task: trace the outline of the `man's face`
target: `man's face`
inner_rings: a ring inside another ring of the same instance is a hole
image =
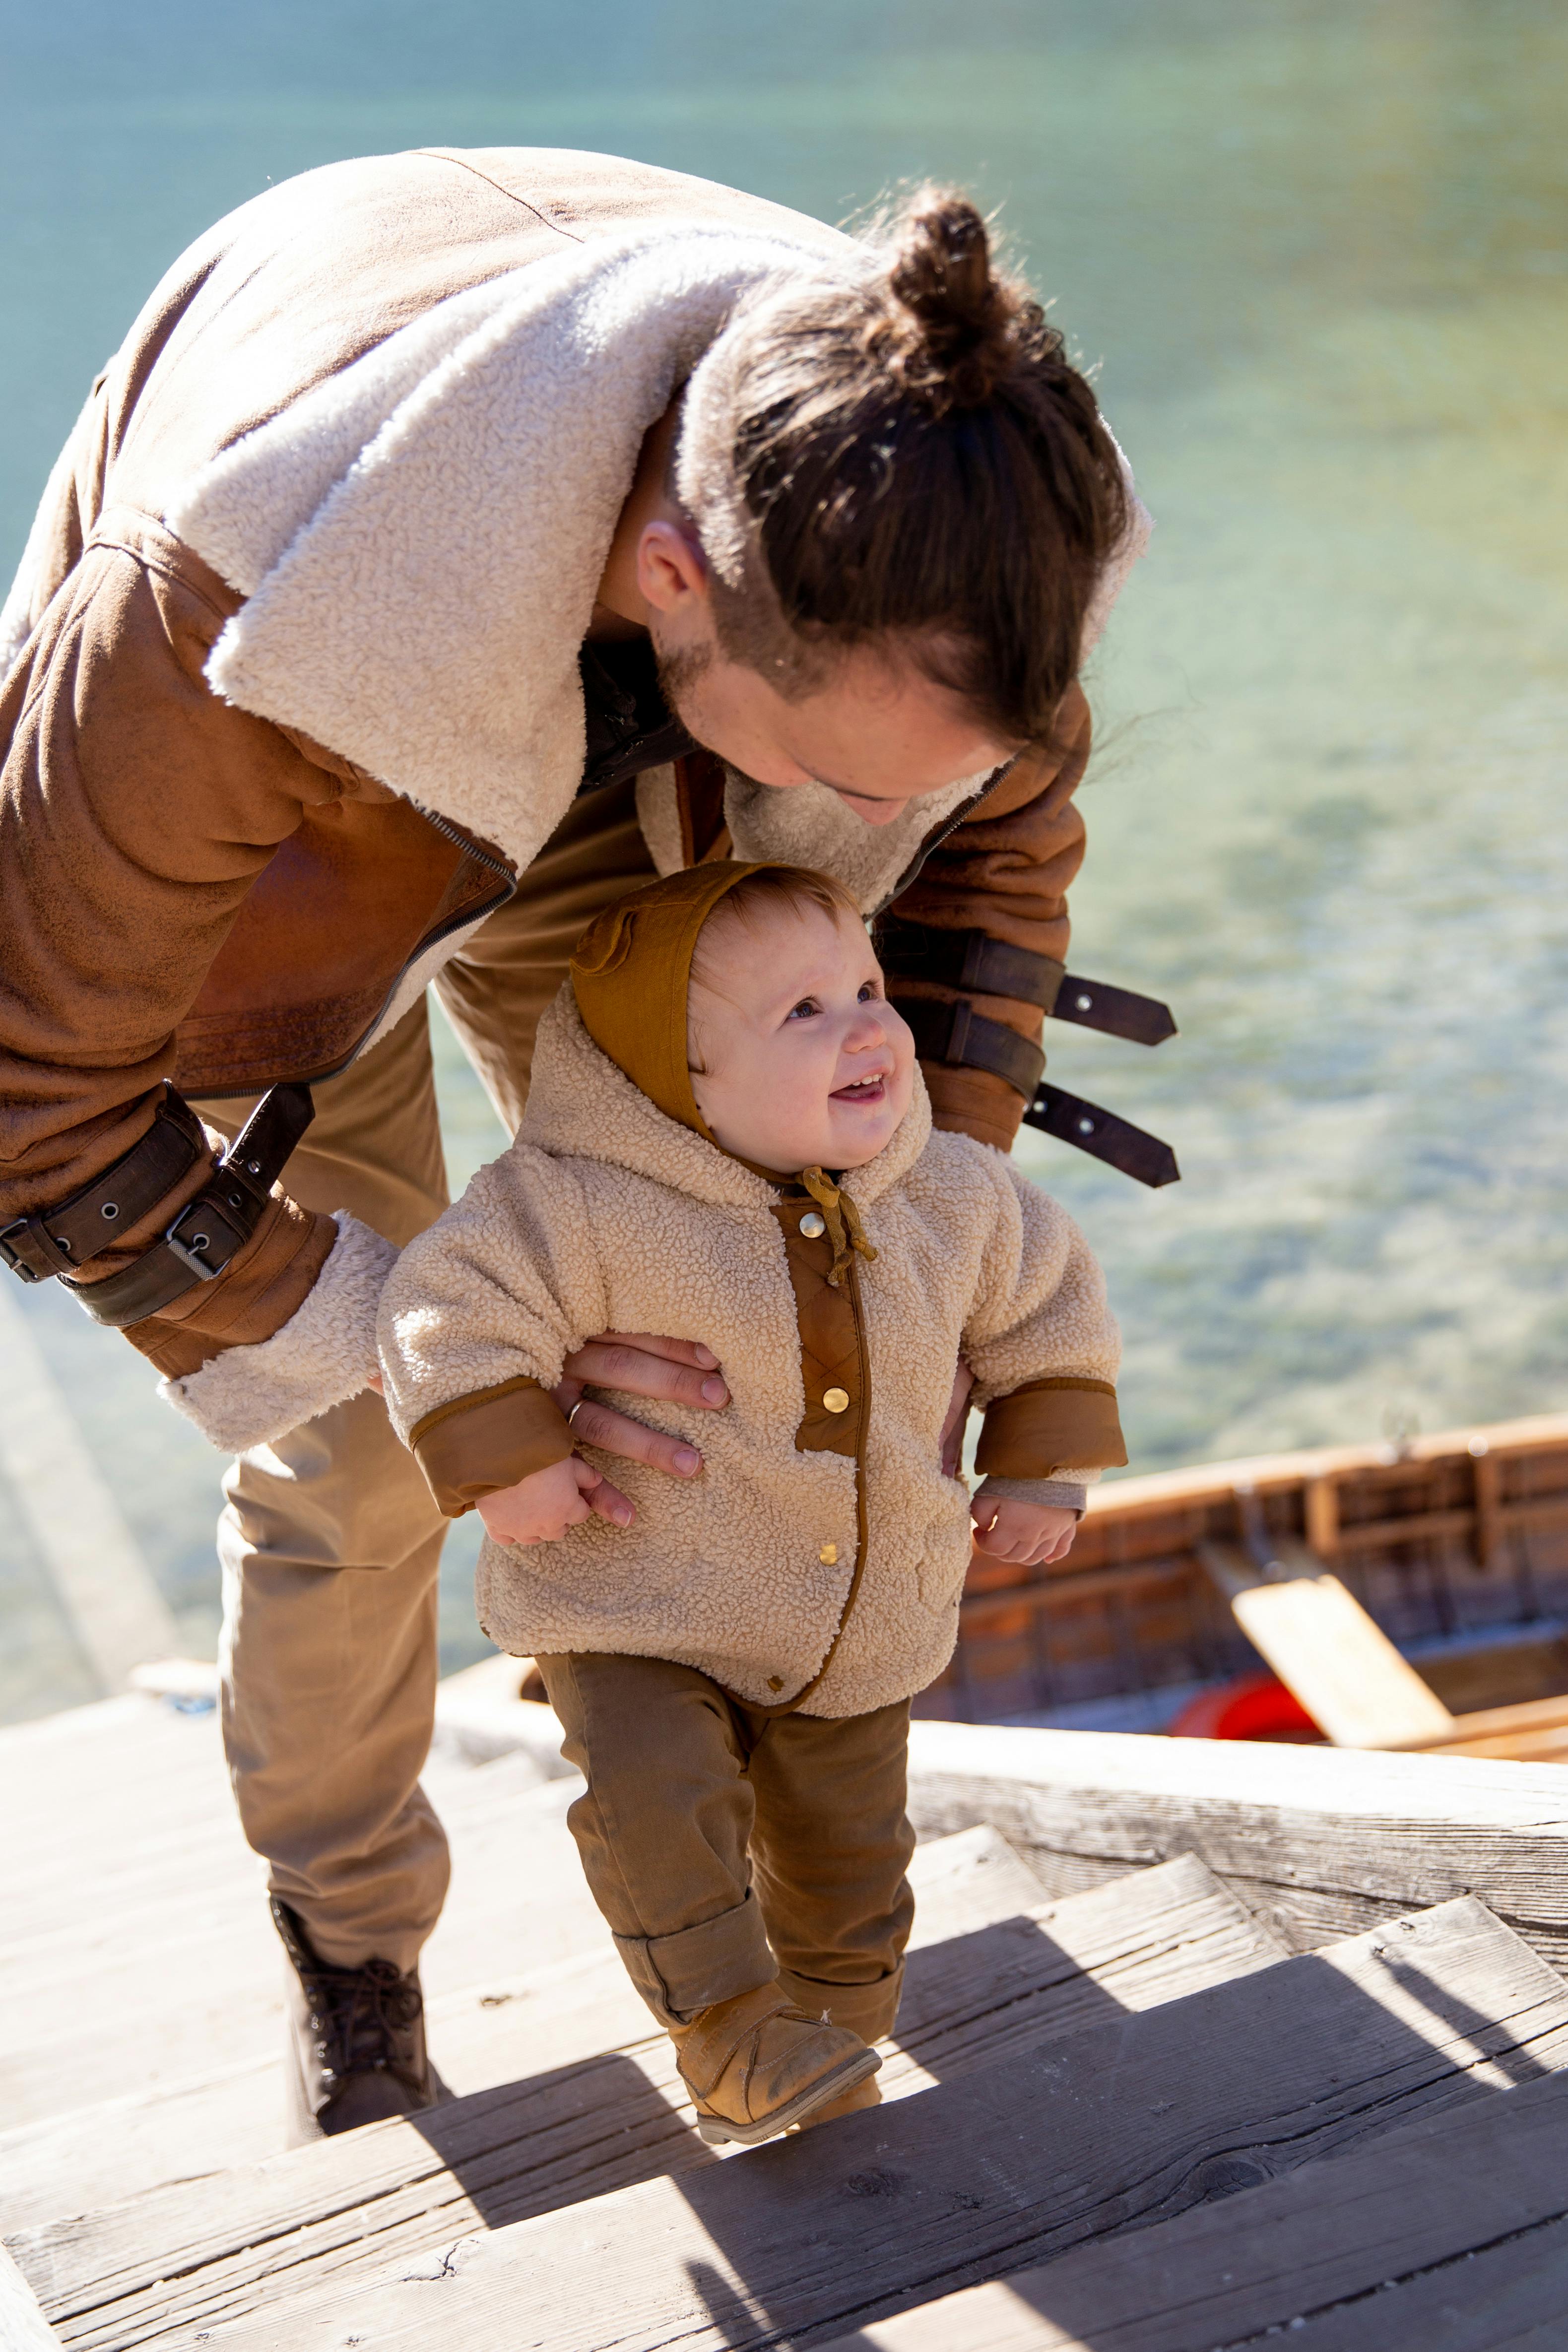
[[[815,782],[828,787],[868,824],[889,824],[913,801],[1005,764],[1018,747],[997,740],[957,697],[879,649],[858,648],[835,661],[819,693],[787,700],[757,671],[728,657],[718,644],[703,558],[678,529],[663,521],[647,527],[639,551],[639,578],[667,695],[691,735],[734,768],[764,785],[784,788]]]

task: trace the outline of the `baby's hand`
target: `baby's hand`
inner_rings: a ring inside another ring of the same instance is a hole
[[[502,1545],[521,1547],[561,1538],[568,1528],[589,1518],[593,1507],[588,1498],[602,1483],[602,1474],[574,1454],[484,1497],[477,1507],[489,1537]]]
[[[1078,1515],[1068,1507],[1030,1504],[1016,1499],[989,1496],[984,1482],[970,1501],[977,1547],[988,1555],[1029,1568],[1052,1563],[1067,1557],[1077,1531]]]

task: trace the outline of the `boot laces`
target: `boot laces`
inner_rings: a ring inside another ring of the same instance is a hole
[[[338,2083],[357,2073],[390,2071],[416,2088],[409,2052],[398,2044],[421,2018],[423,2004],[418,1983],[384,1958],[374,1958],[352,1967],[324,1962],[310,1943],[298,1915],[275,1895],[270,1904],[274,1921],[306,1995],[315,2054],[326,2083]]]
[[[422,2014],[422,2000],[418,1988],[389,1961],[374,1958],[352,1969],[314,1962],[300,1977],[310,2008],[310,2027],[319,2036],[315,2054],[323,2061],[323,2075],[331,2081],[365,2071],[406,2071],[407,2058],[398,2042]]]

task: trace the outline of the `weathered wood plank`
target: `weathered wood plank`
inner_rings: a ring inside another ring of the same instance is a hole
[[[11,2232],[117,2202],[174,2180],[187,2180],[270,2158],[282,2147],[281,2083],[275,2031],[261,2053],[166,2089],[143,2090],[0,2133],[0,2221]],[[515,2081],[647,2038],[649,2018],[597,1921],[595,1942],[564,1959],[432,1995],[426,2007],[431,2043],[447,2084],[461,2095]],[[979,1827],[920,1847],[910,1872],[918,1894],[915,1948],[1040,1905],[1043,1892],[1035,1875],[990,1828]],[[452,1905],[465,1904],[466,1881],[459,1876]]]
[[[156,1879],[148,1880],[130,1922],[91,1917],[92,1875],[85,1874],[76,1892],[84,1915],[75,1934],[62,1927],[0,1952],[0,2003],[10,2023],[0,2058],[0,2110],[14,2126],[101,2103],[107,2097],[166,2088],[253,2057],[271,2057],[279,2046],[283,1961],[262,1895],[258,1864],[244,1848],[210,1884],[159,1903]],[[453,1852],[453,1895],[421,1963],[426,1990],[436,1998],[491,1977],[509,1963],[545,1966],[601,1943],[604,1925],[586,1887],[563,1817],[576,1781],[517,1786],[506,1760],[473,1769],[468,1778],[488,1787],[445,1812]]]
[[[59,2340],[44,2315],[30,2287],[4,2248],[0,2246],[0,2352],[58,2352]]]
[[[911,1728],[910,1813],[923,1835],[990,1820],[1047,1880],[1055,1869],[1147,1865],[1176,1853],[1195,1852],[1299,1949],[1365,1929],[1380,1915],[1424,1907],[1471,1891],[1551,1960],[1568,1961],[1568,1770],[1564,1767],[1310,1748],[919,1722]]]
[[[1430,2345],[1464,2352],[1517,2343],[1521,2327],[1553,2326],[1541,2343],[1557,2352],[1568,2329],[1568,2081],[1559,2074],[1458,2115],[1422,2120],[1333,2162],[1310,2164],[1286,2178],[1109,2242],[1074,2250],[1051,2265],[964,2291],[835,2339],[822,2352],[1204,2352],[1279,2332],[1306,2352],[1405,2352]]]
[[[1323,1954],[1307,1956],[1051,2044],[807,2137],[443,2246],[369,2287],[297,2303],[287,2310],[289,2352],[382,2351],[440,2343],[446,2352],[733,2352],[839,2334],[939,2293],[1031,2265],[1378,2137],[1422,2113],[1457,2112],[1568,2062],[1568,1986],[1475,1902],[1459,1902]],[[212,2352],[274,2352],[280,2322],[279,2312],[199,2331]],[[171,2347],[195,2339],[174,2328],[158,2340]]]
[[[1568,1693],[1557,1693],[1466,1713],[1452,1717],[1447,1730],[1399,1743],[1407,1751],[1513,1757],[1552,1760],[1568,1749]]]
[[[710,2167],[719,2160],[700,2140],[665,2037],[653,2036],[573,2068],[540,2018],[535,2026],[540,2062],[552,2071],[415,2126],[389,2124],[237,2174],[136,2200],[84,2221],[12,2240],[70,2343],[121,2351],[314,2286],[374,2273],[485,2224],[492,2228],[658,2174]],[[972,1895],[962,1913],[969,1932],[914,1952],[897,2042],[883,2064],[887,2095],[902,2097],[1063,2033],[1271,1964],[1279,1951],[1199,1864],[1185,1861],[1030,1915],[998,1907],[987,1927]]]

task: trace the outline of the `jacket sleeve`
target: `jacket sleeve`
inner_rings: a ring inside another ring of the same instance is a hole
[[[1083,860],[1086,826],[1074,797],[1089,761],[1091,732],[1089,709],[1080,688],[1074,686],[1061,705],[1056,746],[1026,753],[993,794],[932,853],[916,880],[888,909],[889,916],[940,930],[974,931],[1060,963],[1066,957],[1068,931],[1067,892]],[[988,1070],[928,1060],[922,1063],[937,1125],[1006,1150],[1013,1144],[1026,1103],[1015,1086]],[[1045,1019],[1040,1005],[1012,997],[989,995],[913,976],[898,980],[889,990],[896,1002],[927,999],[949,1005],[965,996],[975,1013],[1038,1046]]]
[[[490,1493],[572,1454],[573,1435],[548,1391],[561,1379],[564,1358],[609,1320],[605,1291],[582,1189],[561,1161],[521,1142],[476,1177],[462,1198],[405,1251],[383,1295],[378,1334],[387,1407],[398,1433],[416,1454],[442,1512],[456,1517]]]
[[[302,759],[279,731],[218,700],[202,675],[208,650],[237,600],[172,540],[162,555],[132,554],[105,522],[83,550],[62,523],[37,563],[77,562],[48,601],[4,685],[0,727],[0,1223],[60,1204],[112,1166],[149,1129],[174,1065],[174,1036],[256,877],[300,821],[306,800],[331,801],[341,782]],[[127,1335],[174,1381],[227,1349],[267,1339],[295,1314],[341,1236],[331,1217],[302,1212],[277,1195],[249,1243],[216,1278],[200,1284]],[[211,1175],[207,1156],[163,1200],[75,1274],[86,1283],[119,1271],[153,1241]],[[23,620],[49,582],[44,578],[15,604]]]
[[[983,1295],[975,1302],[963,1337],[963,1356],[976,1375],[973,1401],[985,1414],[975,1465],[982,1475],[1009,1480],[1091,1482],[1104,1467],[1123,1465],[1127,1459],[1117,1412],[1115,1380],[1120,1360],[1120,1337],[1108,1306],[1103,1274],[1075,1223],[1057,1202],[1000,1159],[987,1162],[996,1186]]]

